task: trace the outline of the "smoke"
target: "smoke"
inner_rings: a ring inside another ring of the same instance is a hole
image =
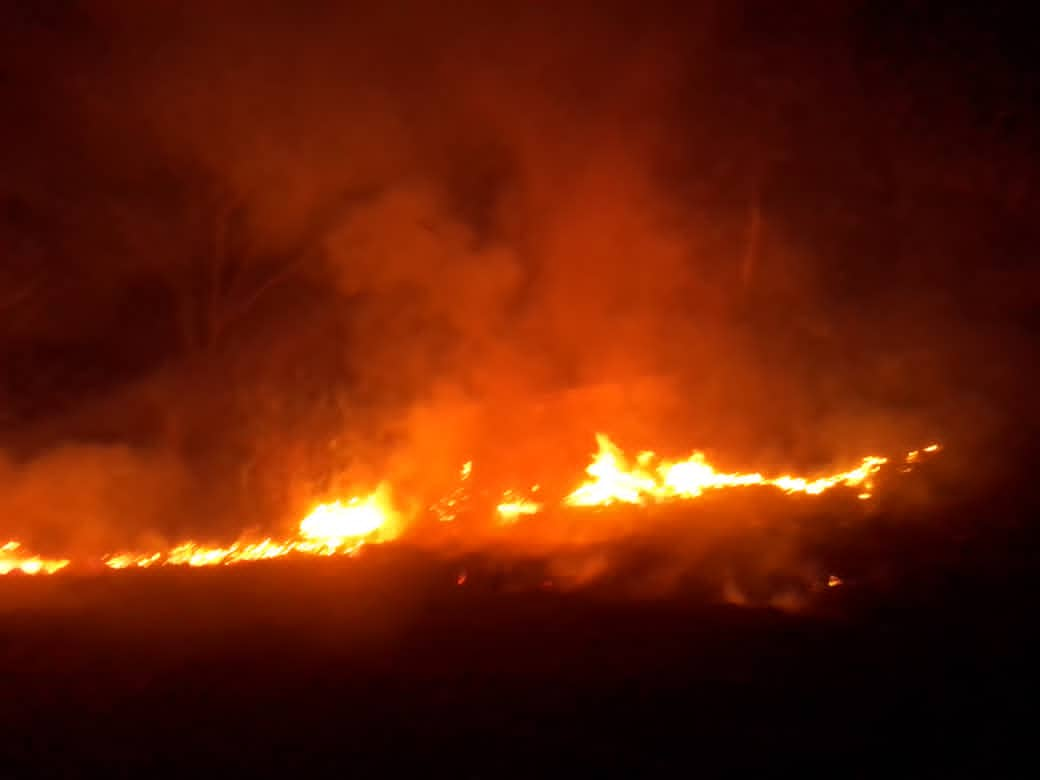
[[[452,3],[310,3],[133,4],[87,3],[47,24],[20,20],[21,33],[56,57],[39,63],[27,45],[11,51],[11,64],[34,88],[16,96],[29,119],[18,137],[34,151],[3,145],[10,192],[36,220],[9,222],[15,234],[33,222],[45,277],[33,299],[18,302],[19,328],[3,355],[34,353],[39,341],[69,344],[102,368],[92,385],[56,370],[52,402],[4,429],[20,463],[5,470],[17,508],[5,513],[42,536],[200,524],[202,530],[282,523],[315,497],[388,477],[422,496],[451,480],[467,459],[499,473],[580,472],[595,430],[607,430],[633,446],[678,451],[698,446],[767,471],[851,461],[867,451],[899,451],[936,438],[975,441],[1023,405],[1014,368],[1030,351],[1016,324],[993,316],[1015,267],[979,287],[964,282],[948,253],[965,242],[939,204],[962,203],[939,184],[934,171],[985,165],[960,146],[945,160],[893,93],[862,97],[854,16],[835,10],[811,22],[762,20],[775,37],[708,2],[668,13],[652,4],[499,4],[487,9]],[[194,522],[161,519],[187,492],[202,509]],[[64,513],[47,485],[70,485],[83,507]],[[13,405],[27,392],[3,385]],[[979,233],[1002,223],[979,217]],[[99,431],[98,404],[111,411]],[[102,438],[128,447],[84,444]]]
[[[68,445],[49,450],[38,458],[19,464],[14,463],[0,454],[0,514],[4,519],[4,532],[45,553],[97,556],[129,544],[146,547],[159,543],[163,529],[175,528],[175,515],[190,508],[188,476],[183,466],[164,453],[141,453],[122,446],[80,446]]]

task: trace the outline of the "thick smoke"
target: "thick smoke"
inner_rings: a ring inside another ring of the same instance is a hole
[[[6,534],[22,540],[31,548],[60,555],[72,550],[78,554],[99,555],[113,551],[113,545],[133,544],[147,547],[162,542],[162,529],[173,527],[174,513],[185,510],[190,504],[187,478],[181,465],[162,454],[139,456],[126,447],[68,446],[52,448],[39,457],[18,465],[0,459],[0,475],[4,488],[0,498],[0,516],[4,517]]]
[[[780,19],[753,5],[725,12],[711,2],[667,12],[650,4],[398,4],[101,2],[13,20],[22,43],[8,53],[19,127],[6,129],[4,238],[13,259],[3,306],[5,484],[5,515],[45,536],[98,528],[210,534],[284,524],[315,498],[389,477],[419,495],[434,491],[471,458],[507,473],[583,466],[596,429],[607,429],[634,449],[706,447],[747,469],[843,464],[869,450],[899,450],[936,437],[970,442],[999,428],[1010,404],[1022,402],[1013,368],[1028,352],[1016,320],[1029,295],[999,315],[1002,291],[1022,277],[1018,265],[963,280],[991,252],[1014,255],[973,236],[1012,223],[1032,191],[1030,173],[1019,173],[1019,201],[993,204],[992,173],[1015,158],[1014,137],[999,151],[947,89],[920,109],[906,102],[930,91],[933,63],[915,63],[920,82],[897,86],[870,71],[872,26],[852,9],[814,9],[810,20]],[[918,111],[946,121],[950,142],[937,148]]]

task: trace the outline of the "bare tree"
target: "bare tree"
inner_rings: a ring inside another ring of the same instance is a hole
[[[237,191],[226,185],[198,175],[179,177],[168,189],[140,196],[111,198],[106,204],[104,218],[108,220],[128,273],[143,273],[158,279],[170,291],[175,307],[182,349],[187,354],[208,353],[220,345],[229,332],[268,296],[321,258],[327,233],[348,216],[350,209],[372,196],[368,191],[344,191],[320,204],[287,236],[275,239],[265,233],[257,218],[253,193]]]

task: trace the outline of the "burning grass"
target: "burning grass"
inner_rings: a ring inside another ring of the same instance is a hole
[[[298,525],[295,534],[281,538],[240,539],[224,546],[186,540],[164,549],[113,552],[93,559],[45,558],[28,552],[15,540],[0,548],[0,573],[47,574],[70,571],[147,569],[173,566],[193,569],[292,558],[355,556],[364,546],[402,539],[444,557],[484,552],[505,561],[526,554],[546,562],[540,587],[576,587],[617,580],[617,575],[636,591],[650,593],[679,587],[692,569],[721,585],[725,598],[738,602],[775,600],[777,593],[817,591],[842,582],[843,575],[806,561],[796,547],[807,515],[822,529],[834,524],[819,513],[833,510],[832,516],[855,516],[858,504],[868,508],[875,496],[875,482],[884,467],[895,464],[900,474],[917,466],[940,449],[936,443],[894,459],[873,455],[862,458],[859,465],[826,474],[801,476],[719,471],[700,451],[683,460],[664,459],[647,450],[630,459],[605,435],[597,434],[598,449],[586,471],[588,479],[570,491],[555,495],[539,486],[498,491],[474,481],[480,467],[469,460],[460,469],[457,484],[424,511],[409,515],[396,506],[385,483],[369,494],[317,503]],[[670,549],[669,556],[649,555],[646,566],[631,573],[632,550]],[[750,587],[733,572],[742,568],[770,581]],[[454,574],[460,585],[474,581],[467,571]],[[767,533],[746,534],[749,528],[768,529]],[[718,553],[730,545],[729,558]]]

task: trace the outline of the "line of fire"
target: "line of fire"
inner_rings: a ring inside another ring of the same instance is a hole
[[[838,488],[865,502],[873,498],[875,476],[891,461],[887,456],[867,455],[850,469],[814,476],[776,475],[719,471],[698,451],[684,459],[665,459],[646,449],[630,459],[602,432],[595,436],[597,448],[583,482],[563,496],[552,496],[537,483],[489,495],[488,487],[474,489],[474,461],[466,461],[459,469],[458,485],[448,494],[438,499],[416,518],[405,518],[394,504],[391,485],[382,484],[371,494],[340,497],[316,505],[300,522],[295,535],[287,538],[239,539],[225,546],[212,546],[189,540],[161,550],[111,552],[95,560],[77,561],[71,558],[41,557],[26,550],[18,540],[8,540],[0,549],[0,573],[49,574],[99,565],[115,570],[161,566],[203,567],[269,560],[291,555],[352,555],[364,545],[388,542],[408,534],[409,524],[471,522],[475,513],[501,528],[534,523],[543,535],[561,545],[567,543],[566,531],[546,529],[544,524],[556,522],[560,511],[578,516],[620,505],[637,507],[691,501],[715,491],[761,489],[814,497]],[[893,463],[905,471],[941,449],[939,444],[931,443],[897,458]],[[595,523],[597,518],[587,517],[585,523]]]

